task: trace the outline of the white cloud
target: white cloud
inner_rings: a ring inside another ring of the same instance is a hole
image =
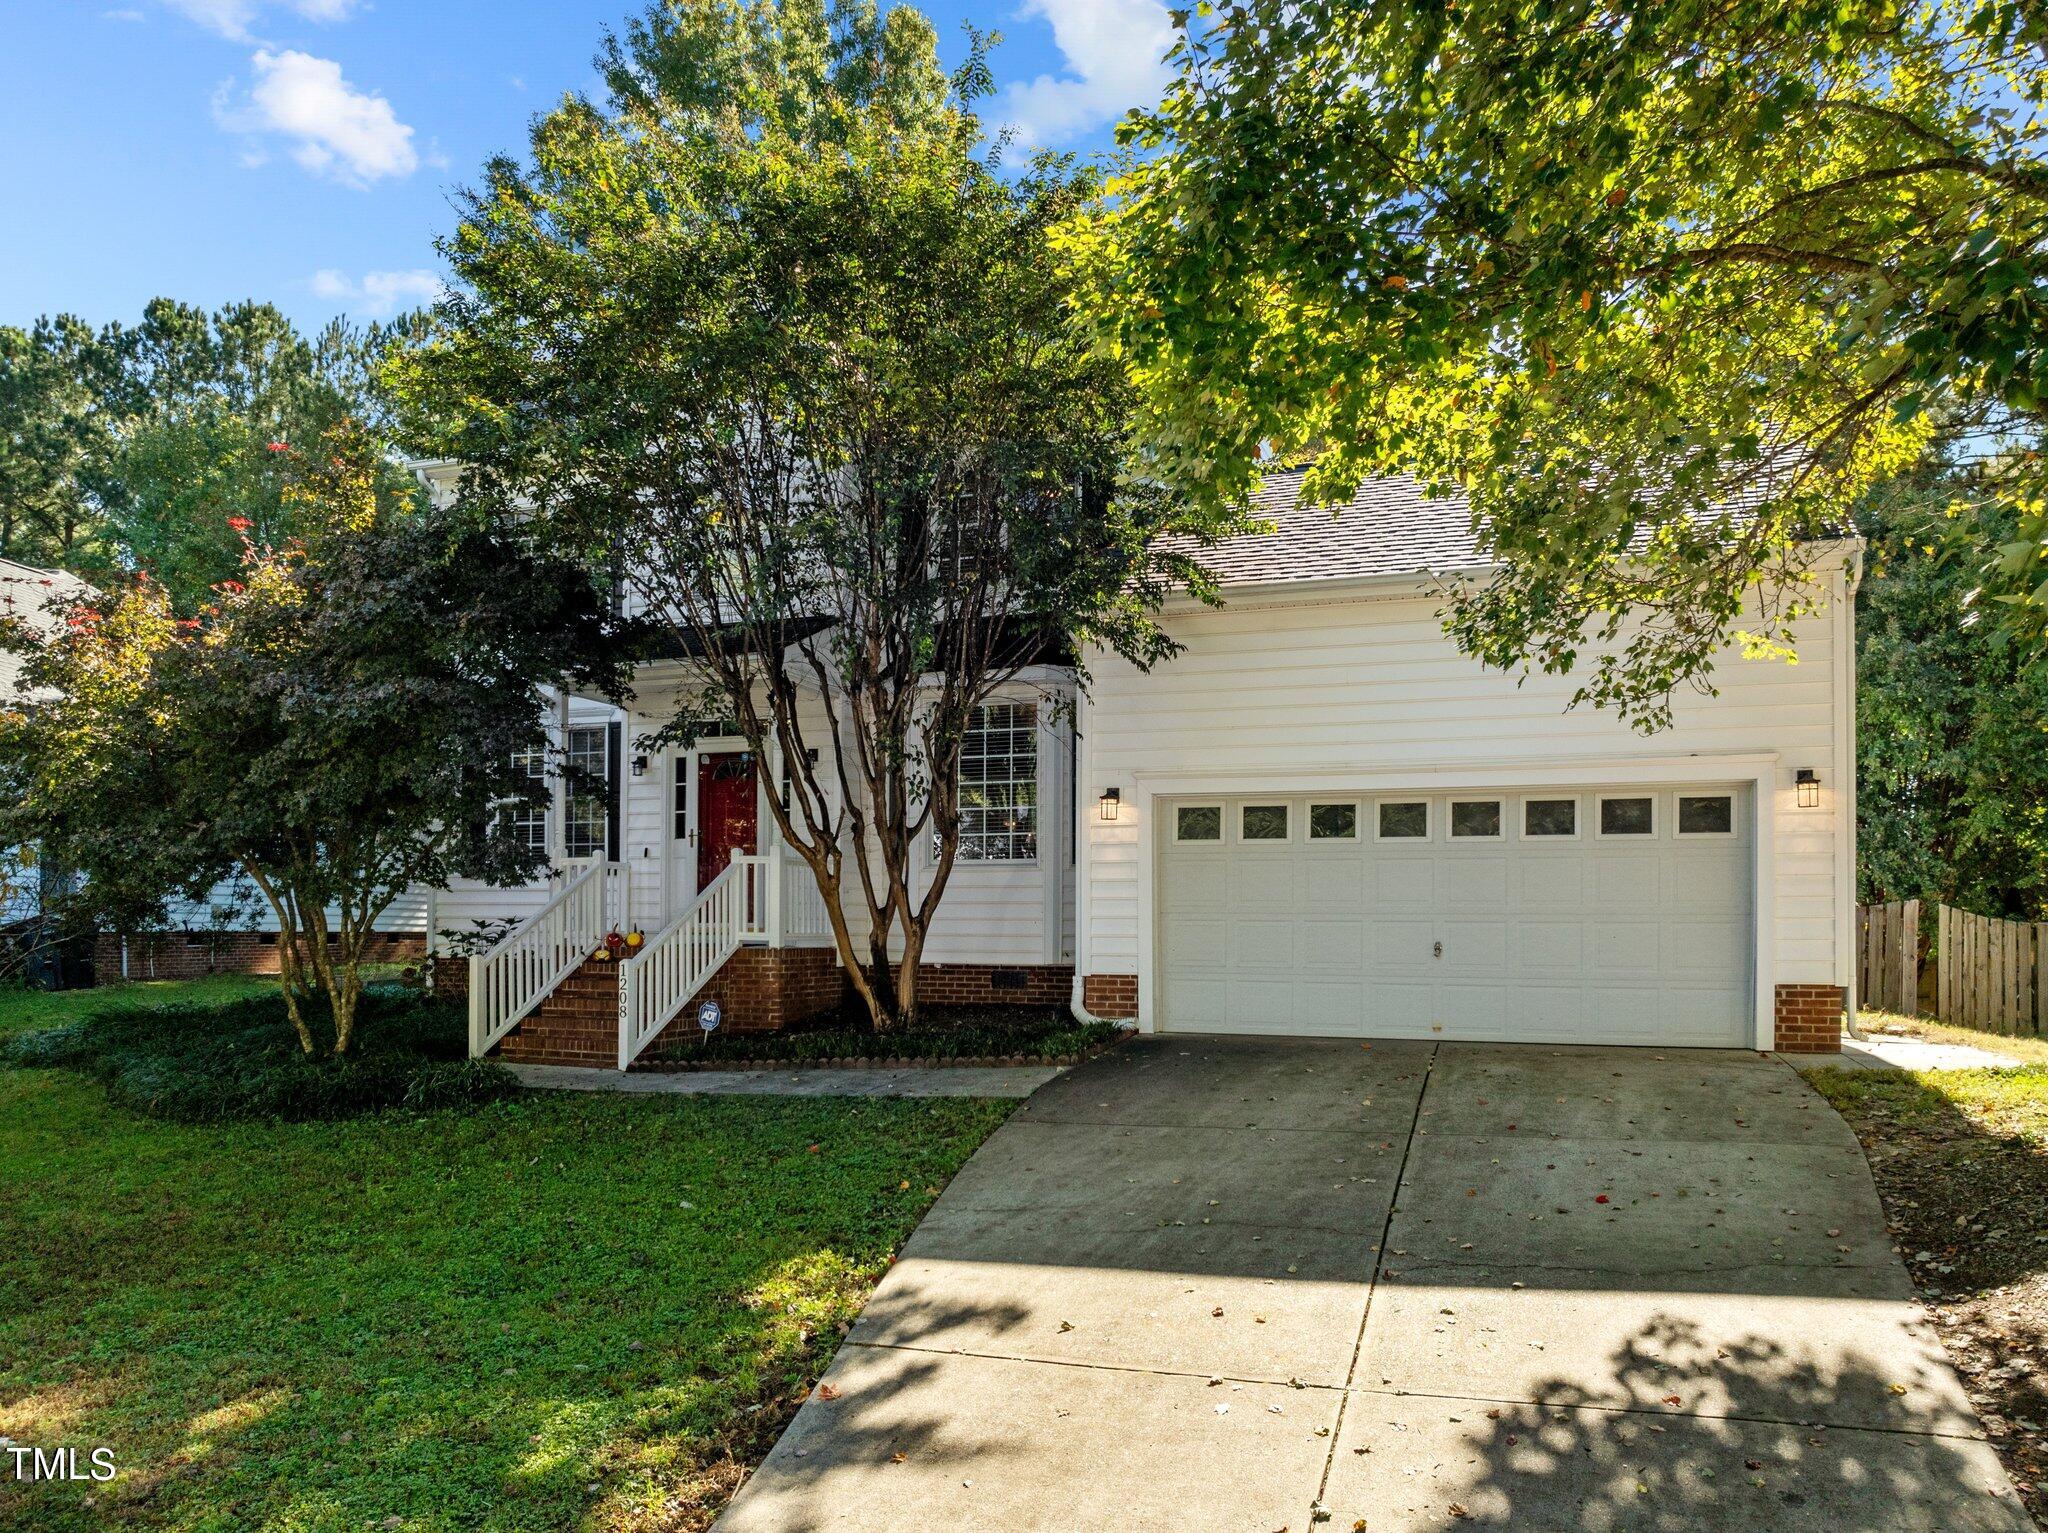
[[[1009,85],[1001,104],[1001,115],[1027,146],[1054,145],[1091,131],[1136,106],[1153,104],[1161,97],[1172,73],[1162,61],[1175,36],[1167,11],[1161,0],[1024,0],[1023,15],[1041,17],[1049,23],[1068,70],[1066,76],[1043,75]]]
[[[291,155],[304,169],[360,186],[385,177],[409,175],[419,167],[420,155],[413,145],[414,129],[398,120],[389,102],[380,95],[358,91],[344,78],[339,63],[293,50],[275,51],[259,50],[251,58],[256,77],[244,104],[235,105],[226,86],[215,96],[215,116],[225,129],[248,134],[275,133],[292,141]]]
[[[240,42],[254,41],[251,28],[266,7],[265,0],[162,0],[168,7],[192,21],[229,39]],[[288,9],[304,19],[318,23],[329,24],[347,20],[357,8],[358,0],[290,0]]]
[[[387,318],[402,309],[434,302],[445,289],[441,279],[431,270],[368,271],[357,281],[336,268],[317,271],[308,283],[315,296],[348,306],[351,310],[371,318]]]

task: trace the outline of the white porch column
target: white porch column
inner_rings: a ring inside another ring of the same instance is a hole
[[[569,700],[566,688],[554,688],[553,692],[554,704],[551,729],[552,745],[557,757],[555,768],[551,775],[551,802],[549,818],[548,850],[555,871],[561,870],[567,860],[566,839],[567,784],[563,769],[567,747]]]
[[[771,950],[783,947],[784,920],[783,913],[783,877],[785,860],[782,855],[779,826],[771,813],[761,827],[757,844],[766,857],[764,895],[767,905],[767,941]],[[779,739],[771,741],[767,765],[768,772],[767,793],[780,795],[783,778],[783,756],[781,744]]]

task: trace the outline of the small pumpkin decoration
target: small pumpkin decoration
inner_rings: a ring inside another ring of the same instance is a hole
[[[644,944],[644,934],[636,929],[625,934],[625,946],[630,950],[636,950]]]
[[[626,938],[615,928],[604,937],[604,946],[608,957],[615,961],[623,955],[627,946]]]

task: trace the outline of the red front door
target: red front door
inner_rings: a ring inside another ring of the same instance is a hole
[[[697,773],[697,886],[700,890],[729,865],[734,851],[751,856],[757,849],[757,810],[755,759],[751,752],[739,751],[699,755]]]

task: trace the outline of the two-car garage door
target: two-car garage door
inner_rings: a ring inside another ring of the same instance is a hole
[[[1158,1027],[1168,1031],[1747,1047],[1753,1035],[1752,812],[1747,788],[1706,786],[1392,795],[1259,795],[1161,800],[1157,820]]]

